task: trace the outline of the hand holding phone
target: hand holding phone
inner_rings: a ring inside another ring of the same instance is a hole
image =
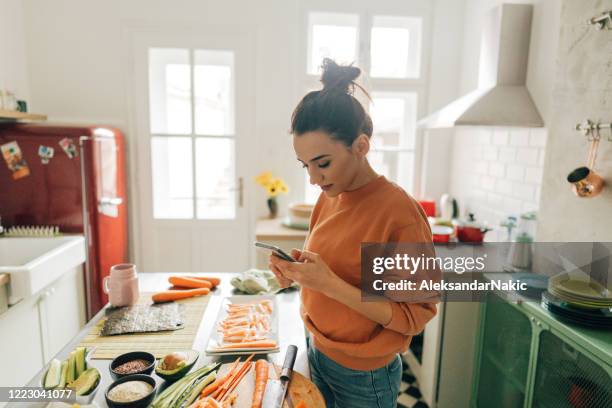
[[[255,241],[255,246],[266,249],[272,251],[273,254],[278,257],[289,262],[298,262],[292,256],[288,254],[280,248],[277,246],[270,244]]]

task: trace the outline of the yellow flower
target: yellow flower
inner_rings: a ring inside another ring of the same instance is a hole
[[[287,186],[282,179],[278,178],[275,178],[272,180],[265,186],[267,191],[268,197],[275,197],[279,195],[280,194],[285,194],[289,191]]]
[[[255,178],[255,181],[259,184],[265,187],[272,181],[272,173],[268,171],[264,172],[263,172]]]

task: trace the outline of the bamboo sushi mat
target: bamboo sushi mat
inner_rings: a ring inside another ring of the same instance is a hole
[[[99,336],[106,318],[102,318],[90,331],[82,341],[79,346],[91,348],[95,347],[91,359],[113,359],[121,354],[133,351],[145,351],[153,354],[157,359],[178,349],[192,349],[195,338],[211,295],[204,296],[200,296],[176,301],[183,305],[184,328],[178,330],[149,333],[136,333],[108,336]],[[141,293],[138,304],[152,304],[151,297],[152,293]]]

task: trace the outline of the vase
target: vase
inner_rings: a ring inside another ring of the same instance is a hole
[[[272,219],[276,218],[278,214],[278,205],[277,201],[275,197],[272,197],[267,199],[267,203],[269,211],[269,218]]]

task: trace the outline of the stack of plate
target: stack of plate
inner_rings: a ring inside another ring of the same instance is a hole
[[[542,293],[542,304],[547,310],[560,319],[567,322],[595,328],[612,329],[612,294],[610,290],[587,276],[588,275],[563,273],[549,279],[548,292]]]

